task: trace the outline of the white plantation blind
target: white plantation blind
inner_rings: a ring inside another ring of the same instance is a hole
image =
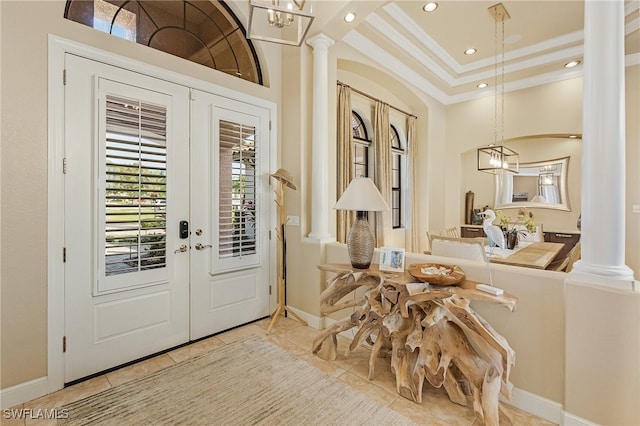
[[[219,242],[218,255],[220,259],[256,254],[257,241],[256,236],[256,174],[256,153],[255,140],[256,132],[255,127],[229,121],[219,120],[219,130]]]
[[[104,157],[105,172],[105,274],[109,276],[166,267],[166,248],[167,128],[167,107],[107,94],[106,101],[106,137]]]

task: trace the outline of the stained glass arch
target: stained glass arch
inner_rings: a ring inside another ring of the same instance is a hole
[[[139,43],[263,86],[263,79],[257,54],[251,40],[247,40],[245,29],[238,18],[224,1],[205,0],[67,0],[64,17],[110,34]]]

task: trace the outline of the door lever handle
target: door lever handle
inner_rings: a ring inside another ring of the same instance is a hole
[[[199,251],[209,248],[213,247],[212,246],[211,244],[206,245],[200,244],[202,243],[197,243],[195,246],[196,250],[200,250]]]
[[[174,253],[179,253],[186,252],[188,250],[188,246],[185,244],[182,245],[178,248],[180,249],[175,250]]]

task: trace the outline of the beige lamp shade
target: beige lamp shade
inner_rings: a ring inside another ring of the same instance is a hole
[[[291,174],[288,170],[281,168],[280,168],[274,173],[269,175],[271,176],[287,185],[290,189],[297,190],[296,186],[293,182],[293,178]]]
[[[372,180],[366,177],[359,177],[352,180],[340,198],[335,205],[333,209],[340,210],[367,211],[386,211],[390,210],[387,204]]]
[[[334,209],[341,210],[352,210],[357,211],[356,218],[348,233],[346,241],[350,260],[353,267],[357,269],[366,269],[370,266],[374,251],[375,240],[367,221],[367,211],[388,211],[389,208],[373,181],[369,178],[365,177],[359,177],[352,180],[334,207]]]

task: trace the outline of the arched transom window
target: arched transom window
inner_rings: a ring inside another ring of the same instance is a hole
[[[146,0],[68,0],[65,10],[65,18],[78,22],[113,35],[139,43],[258,84],[262,84],[262,77],[258,59],[251,41],[246,39],[245,30],[235,15],[224,1],[206,0],[180,0],[168,1]]]

